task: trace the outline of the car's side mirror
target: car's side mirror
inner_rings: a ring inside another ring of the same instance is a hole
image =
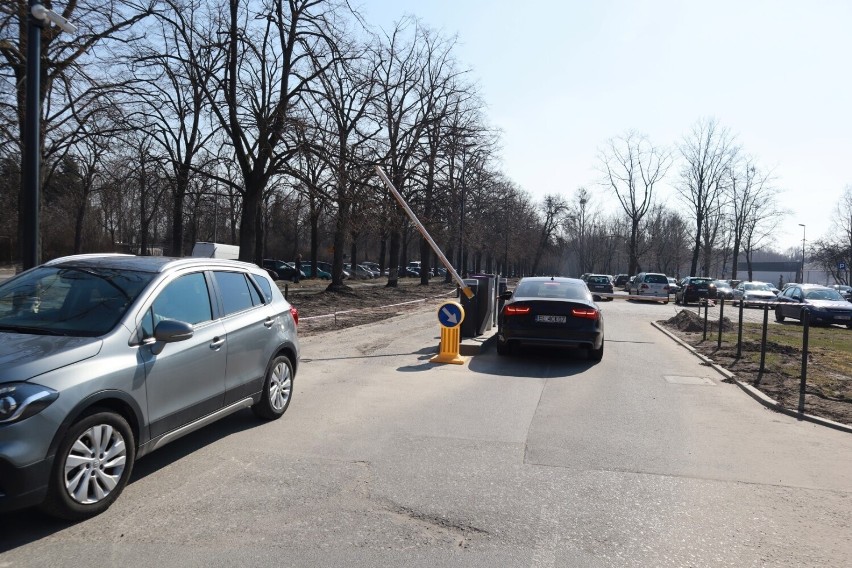
[[[159,322],[154,329],[154,337],[145,342],[151,345],[151,350],[154,355],[159,355],[163,350],[167,343],[183,341],[191,338],[194,334],[194,329],[192,325],[183,321],[165,319]]]
[[[167,343],[182,341],[192,338],[195,330],[192,325],[181,321],[165,319],[157,324],[154,331],[154,337],[158,342]]]

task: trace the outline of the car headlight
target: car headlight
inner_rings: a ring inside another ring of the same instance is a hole
[[[43,410],[59,397],[59,393],[46,387],[30,383],[12,383],[8,384],[0,384],[0,424],[12,423],[29,417]]]

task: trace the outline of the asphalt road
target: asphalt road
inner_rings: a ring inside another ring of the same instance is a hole
[[[0,517],[0,567],[104,564],[122,566],[585,566],[849,566],[852,562],[852,436],[766,410],[648,323],[675,314],[675,306],[616,301],[604,304],[607,336],[604,360],[595,366],[573,353],[530,352],[511,358],[498,357],[492,349],[461,366],[429,364],[439,333],[434,310],[305,339],[293,404],[282,420],[261,424],[248,412],[236,414],[140,460],[121,499],[102,516],[77,524],[57,523],[32,510]]]

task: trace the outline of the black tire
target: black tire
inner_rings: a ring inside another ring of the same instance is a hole
[[[279,418],[286,412],[292,398],[294,374],[293,368],[289,358],[283,355],[277,355],[269,362],[264,382],[262,395],[258,403],[254,404],[251,408],[255,415],[266,420],[274,420]]]
[[[599,362],[602,360],[604,352],[604,347],[605,343],[602,341],[599,349],[588,349],[588,360],[595,362]]]
[[[775,321],[780,323],[785,321],[785,317],[781,311],[780,307],[776,307],[775,312]]]
[[[681,302],[677,294],[675,294],[675,304],[680,306]]]
[[[132,430],[126,420],[120,415],[104,409],[95,409],[81,418],[68,429],[58,448],[50,474],[47,497],[40,508],[50,515],[73,521],[82,520],[102,513],[118,498],[129,480],[135,460],[136,445]]]
[[[508,342],[502,343],[498,340],[496,344],[496,350],[498,355],[505,356],[511,354],[511,346]]]

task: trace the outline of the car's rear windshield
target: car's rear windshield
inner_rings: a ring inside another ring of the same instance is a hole
[[[743,285],[744,290],[755,291],[772,291],[768,284],[764,283],[747,283]]]
[[[666,276],[661,274],[649,274],[645,276],[644,281],[647,283],[664,284],[668,284],[668,280]]]
[[[701,286],[705,287],[712,281],[708,278],[694,278],[689,281],[689,284],[696,286]]]
[[[588,278],[590,283],[601,284],[608,284],[610,279],[605,276],[593,276]]]
[[[144,288],[154,277],[154,273],[97,267],[43,266],[12,279],[0,285],[0,331],[52,335],[79,336],[100,336],[113,329]]]
[[[534,297],[551,298],[576,299],[589,300],[589,295],[588,290],[583,282],[577,282],[560,280],[546,281],[526,281],[522,280],[519,284],[514,294],[517,297]]]

